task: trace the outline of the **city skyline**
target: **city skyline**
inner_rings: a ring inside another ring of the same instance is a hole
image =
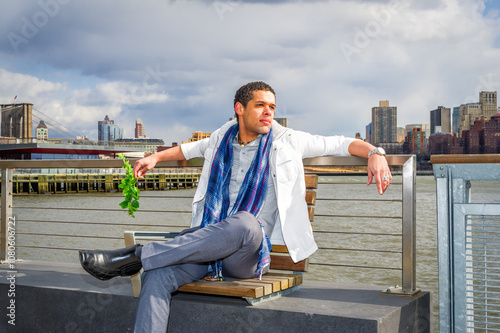
[[[121,7],[112,2],[47,0],[32,1],[3,1],[0,5],[0,27],[5,34],[0,43],[0,103],[28,102],[61,124],[71,124],[74,132],[97,140],[96,122],[106,114],[124,124],[133,124],[138,117],[148,126],[148,136],[171,142],[186,138],[196,131],[211,132],[233,115],[233,96],[237,88],[249,81],[262,80],[272,85],[277,94],[277,117],[287,118],[289,127],[315,134],[352,136],[363,130],[370,116],[370,109],[380,100],[389,100],[398,107],[398,125],[429,122],[427,112],[441,105],[451,107],[477,100],[477,91],[500,91],[500,30],[499,3],[495,1],[471,0],[416,1],[342,0],[210,1],[131,1]],[[123,137],[134,137],[134,126],[126,126]],[[265,29],[248,28],[261,26],[265,21]]]
[[[427,125],[426,138],[427,140],[431,134],[438,133],[448,133],[455,134],[455,129],[453,115],[450,108],[443,106],[439,106],[434,110],[429,110],[430,120],[426,123],[422,123],[419,125]],[[366,130],[371,129],[372,123],[375,118],[375,110],[390,111],[392,127],[390,134],[384,133],[380,139],[374,141],[371,134],[365,133],[371,137],[364,137],[370,142],[376,144],[380,142],[399,142],[399,140],[388,140],[388,138],[396,138],[400,135],[397,133],[397,129],[404,129],[406,126],[406,132],[416,124],[397,124],[397,106],[390,106],[388,100],[378,102],[378,106],[371,108],[371,121],[365,128]],[[492,110],[496,110],[500,115],[500,108],[497,104],[496,96],[497,92],[489,92],[483,91],[479,93],[479,102],[463,104],[452,108],[456,112],[462,107],[478,106],[480,111],[475,111],[474,116],[470,118],[472,123],[483,115],[488,119],[494,114]],[[145,125],[140,118],[135,118],[134,131],[134,135],[130,136],[123,136],[124,128],[114,124],[114,120],[109,119],[108,115],[105,115],[104,121],[98,121],[98,129],[104,124],[109,124],[120,132],[120,139],[125,138],[147,138],[145,135]],[[486,112],[482,113],[484,101],[483,100],[485,95],[494,97],[494,99],[488,99],[486,108]],[[116,141],[110,138],[115,135],[107,133],[108,140],[104,140],[99,133],[97,141]],[[36,138],[36,130],[37,120],[32,120],[33,137]],[[64,132],[67,127],[63,124],[58,124],[61,128],[61,130],[56,127],[57,133]],[[173,142],[182,142],[187,138],[176,138]],[[11,107],[24,105],[20,103],[7,105],[10,109]],[[279,123],[281,118],[286,122],[288,118],[283,118],[275,117]],[[433,118],[437,125],[437,131],[433,126]],[[37,115],[41,122],[45,122],[43,118]],[[59,136],[55,136],[51,135],[50,138],[62,138]],[[80,137],[89,138],[85,134]],[[54,124],[49,124],[50,129]],[[381,113],[380,119],[384,118]],[[31,107],[31,103],[26,104]],[[387,119],[387,114],[383,116]],[[461,123],[457,119],[457,124]],[[193,133],[198,132],[202,131],[194,131]],[[448,122],[443,124],[440,122]],[[356,134],[362,133],[358,131]],[[0,135],[4,136],[2,132]],[[47,128],[46,124],[43,125]]]

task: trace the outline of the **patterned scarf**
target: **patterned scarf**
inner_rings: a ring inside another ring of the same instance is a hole
[[[229,195],[229,185],[231,177],[231,171],[233,160],[233,141],[239,130],[238,124],[235,124],[226,132],[218,148],[212,164],[205,200],[204,212],[201,227],[217,223],[239,211],[245,211],[249,212],[255,216],[259,214],[267,193],[267,184],[269,172],[269,155],[271,148],[273,136],[272,129],[265,135],[262,136],[260,142],[258,150],[245,177],[232,210],[228,213],[228,209],[230,204]],[[263,268],[270,263],[270,255],[271,245],[261,223],[263,238],[259,252],[259,258],[256,272],[261,277]],[[222,272],[222,264],[220,259],[213,264],[210,264],[209,270],[212,276],[223,281]]]

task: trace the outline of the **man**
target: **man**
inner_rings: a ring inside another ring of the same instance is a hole
[[[382,150],[362,141],[338,136],[327,137],[317,136],[283,127],[273,121],[276,104],[275,91],[264,82],[251,82],[241,87],[235,94],[234,109],[237,120],[230,121],[214,132],[210,138],[172,148],[137,161],[134,166],[134,175],[139,178],[161,161],[184,160],[203,156],[205,160],[197,191],[193,201],[192,228],[184,231],[181,235],[168,242],[154,242],[146,245],[111,251],[80,251],[80,260],[85,270],[97,278],[104,280],[117,276],[128,276],[136,273],[143,267],[142,286],[136,318],[135,332],[166,332],[171,295],[181,285],[204,278],[208,274],[213,278],[233,277],[242,278],[252,278],[266,273],[269,261],[269,237],[274,244],[286,244],[292,259],[297,262],[310,256],[317,248],[308,219],[302,158],[326,155],[355,155],[368,158],[368,185],[375,179],[379,193],[383,194],[393,179]]]

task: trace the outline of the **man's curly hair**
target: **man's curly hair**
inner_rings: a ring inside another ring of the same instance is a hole
[[[274,91],[271,86],[264,82],[260,81],[252,82],[246,84],[238,89],[235,95],[234,100],[234,107],[238,101],[245,107],[246,107],[249,101],[253,99],[253,91],[270,91],[276,96]]]

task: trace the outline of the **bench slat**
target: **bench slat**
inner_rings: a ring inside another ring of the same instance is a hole
[[[306,195],[305,199],[307,204],[310,205],[315,205],[316,201],[316,192],[311,190],[307,190],[309,191],[306,191]]]
[[[178,290],[182,292],[199,293],[220,295],[242,297],[253,298],[257,298],[287,289],[302,283],[302,276],[300,275],[269,273],[262,277],[262,280],[256,279],[228,279],[225,281],[204,281],[202,280],[190,283],[180,287]]]
[[[178,290],[184,292],[199,293],[219,295],[241,297],[258,298],[264,296],[264,287],[262,286],[249,285],[242,282],[232,281],[205,281],[201,280],[181,286]]]
[[[303,280],[303,275],[301,274],[287,274],[275,272],[270,272],[265,275],[266,276],[271,277],[275,276],[282,277],[290,277],[294,279],[294,285],[298,285],[302,284]]]
[[[306,189],[317,189],[318,183],[318,175],[316,174],[305,174],[305,181]]]
[[[274,245],[273,243],[272,248],[272,252],[277,253],[289,253],[287,248],[286,245]]]

